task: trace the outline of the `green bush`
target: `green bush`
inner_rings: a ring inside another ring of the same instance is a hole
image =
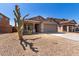
[[[28,30],[28,34],[31,35],[32,34],[32,30]]]

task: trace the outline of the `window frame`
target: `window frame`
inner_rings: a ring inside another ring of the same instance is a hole
[[[1,21],[3,16],[1,14],[0,17],[0,21]]]

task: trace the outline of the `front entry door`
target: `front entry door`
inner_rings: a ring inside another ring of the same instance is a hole
[[[39,31],[39,24],[35,24],[35,32],[38,33]]]

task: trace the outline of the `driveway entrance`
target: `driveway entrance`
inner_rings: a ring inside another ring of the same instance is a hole
[[[69,39],[77,41],[79,41],[79,33],[55,33],[50,35],[53,35],[58,36]]]

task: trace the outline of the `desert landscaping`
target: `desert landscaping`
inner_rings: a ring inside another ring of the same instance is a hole
[[[38,50],[38,52],[37,53],[31,50],[28,44],[25,51],[24,49],[23,51],[23,49],[19,42],[18,38],[17,33],[9,33],[5,34],[0,34],[0,55],[3,56],[66,56],[64,55],[69,56],[75,55],[73,56],[77,55],[75,56],[79,55],[79,41],[77,41],[66,39],[62,37],[52,35],[43,33],[36,34],[30,35],[25,35],[22,37],[26,40],[28,41],[26,42],[32,42],[33,43],[33,47],[37,48]]]

